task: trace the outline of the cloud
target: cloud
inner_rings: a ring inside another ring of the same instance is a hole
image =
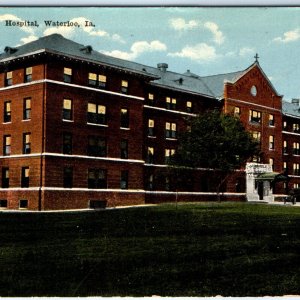
[[[225,38],[223,35],[223,34],[219,29],[218,25],[216,23],[210,22],[206,22],[204,25],[205,28],[209,30],[213,34],[215,43],[220,44],[222,44],[224,42]]]
[[[194,61],[212,61],[216,59],[217,58],[216,49],[212,46],[210,46],[205,43],[200,43],[194,46],[187,46],[182,49],[181,52],[169,53],[168,56],[186,58],[188,58]]]
[[[84,17],[77,17],[72,19],[69,21],[74,23],[77,22],[82,30],[89,35],[92,36],[111,39],[111,40],[116,41],[121,43],[125,43],[125,42],[121,37],[120,35],[116,34],[111,34],[104,30],[95,30],[95,27],[91,26],[86,26],[86,23],[92,22],[92,21]],[[59,33],[68,38],[73,37],[78,29],[77,27],[66,27],[62,26],[60,27],[52,27],[48,28],[43,32],[44,36],[49,35],[55,33]]]
[[[197,21],[195,20],[191,20],[187,22],[182,18],[172,18],[174,19],[170,19],[169,23],[170,27],[177,31],[181,31],[190,30],[195,28],[199,25]]]
[[[283,33],[283,37],[277,37],[273,39],[273,41],[278,42],[285,43],[292,42],[296,41],[300,39],[300,30],[298,27],[297,29]]]
[[[244,47],[240,49],[239,52],[239,56],[245,57],[243,56],[249,56],[255,53],[255,50],[252,48],[246,47]]]
[[[34,28],[29,26],[24,26],[26,22],[17,16],[12,14],[2,14],[4,15],[0,15],[0,22],[12,21],[13,22],[18,22],[19,26],[17,26],[18,29],[25,32],[26,33],[30,35],[21,39],[20,41],[24,44],[38,39],[38,38],[35,34]],[[18,44],[17,46],[19,46]]]
[[[26,23],[25,22],[25,21],[15,15],[9,14],[3,14],[5,15],[0,15],[0,22],[11,21],[23,23],[22,22]],[[28,26],[18,26],[19,29],[23,31],[28,33],[33,34],[34,32],[33,28]]]
[[[23,38],[21,38],[21,42],[24,44],[34,41],[38,39],[38,37],[34,35],[30,35],[30,36]]]
[[[149,42],[145,41],[141,41],[135,42],[132,46],[131,45],[130,52],[125,52],[117,50],[110,51],[102,51],[104,54],[113,56],[115,57],[124,59],[129,60],[133,60],[135,59],[142,54],[148,52],[165,51],[167,50],[167,46],[163,43],[157,40]]]

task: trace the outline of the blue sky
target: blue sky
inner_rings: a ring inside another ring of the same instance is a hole
[[[266,8],[232,7],[202,7],[141,7],[137,8],[129,7],[20,7],[0,7],[0,49],[6,46],[17,46],[51,33],[57,32],[77,42],[87,45],[92,45],[93,49],[107,54],[153,66],[161,62],[166,62],[169,66],[169,70],[177,72],[184,72],[188,69],[200,76],[230,72],[245,69],[254,62],[254,55],[258,53],[261,66],[279,93],[287,100],[300,97],[300,8],[294,7],[270,7]],[[81,27],[45,27],[45,20],[78,22]],[[37,21],[40,27],[10,27],[5,25],[5,20],[20,21]],[[92,21],[96,27],[84,27],[85,20]]]

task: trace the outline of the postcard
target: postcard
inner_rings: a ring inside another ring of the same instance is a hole
[[[69,297],[106,296],[163,297],[268,296],[299,295],[299,252],[300,150],[300,98],[299,93],[300,63],[298,52],[300,40],[300,7],[118,6],[70,6],[10,7],[1,6],[0,11],[0,217],[1,240],[0,251],[0,297],[52,296]]]

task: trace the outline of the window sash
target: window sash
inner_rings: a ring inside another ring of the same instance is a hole
[[[72,69],[70,68],[64,67],[64,74],[70,76],[72,75]]]

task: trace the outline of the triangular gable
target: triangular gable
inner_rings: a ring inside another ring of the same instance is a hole
[[[241,73],[235,78],[231,81],[226,81],[229,83],[235,84],[236,83],[240,80],[246,75],[253,69],[256,67],[258,68],[261,73],[268,83],[269,86],[272,90],[276,96],[282,97],[283,96],[279,94],[271,82],[268,77],[263,70],[260,65],[258,61],[255,62]]]

